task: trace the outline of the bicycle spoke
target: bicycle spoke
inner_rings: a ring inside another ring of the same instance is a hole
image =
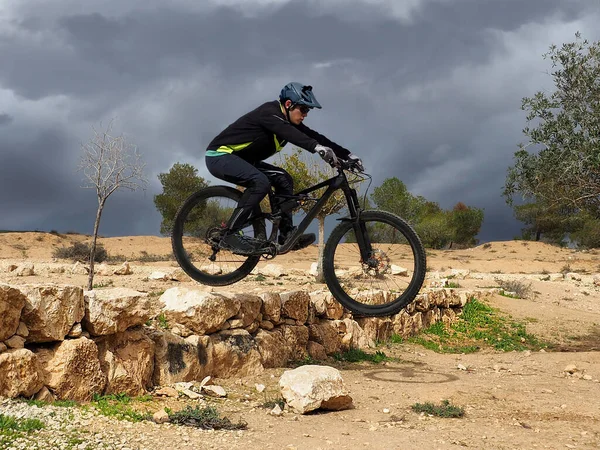
[[[352,227],[348,227],[335,249],[333,257],[333,263],[337,280],[343,292],[355,301],[365,305],[378,306],[386,305],[394,302],[409,288],[416,270],[417,259],[409,242],[401,230],[397,229],[393,224],[387,224],[374,220],[365,222],[368,237],[371,243],[372,249],[371,257],[366,262],[362,259],[361,252]]]
[[[235,271],[246,262],[247,257],[233,254],[229,251],[218,248],[220,237],[232,212],[237,205],[237,201],[232,198],[213,196],[208,200],[199,202],[191,208],[186,217],[183,228],[182,245],[188,260],[197,270],[212,275],[224,275]],[[240,231],[247,236],[254,237],[253,227],[248,226]]]

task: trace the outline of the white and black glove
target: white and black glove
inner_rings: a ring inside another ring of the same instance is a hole
[[[339,165],[337,157],[332,149],[328,147],[319,144],[315,146],[315,150],[321,157],[321,158],[333,167],[337,167]]]
[[[365,170],[361,159],[357,156],[351,153],[347,156],[347,160],[352,162],[359,170],[360,172],[364,172],[364,170]]]

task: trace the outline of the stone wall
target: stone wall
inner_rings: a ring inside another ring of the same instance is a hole
[[[321,360],[332,354],[354,348],[374,347],[376,341],[385,341],[393,334],[410,336],[438,321],[452,322],[470,297],[486,294],[435,288],[419,295],[413,303],[394,316],[382,318],[354,318],[326,291],[293,291],[282,293],[264,293],[259,296],[239,293],[211,293],[198,289],[173,287],[157,298],[124,287],[89,291],[70,285],[0,285],[0,395],[10,397],[37,397],[45,400],[62,399],[88,401],[96,394],[126,393],[133,396],[142,394],[153,387],[202,379],[207,375],[223,378],[259,374],[264,368],[281,367],[292,361],[307,358]]]

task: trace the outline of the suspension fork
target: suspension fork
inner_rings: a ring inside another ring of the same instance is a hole
[[[362,262],[367,263],[372,255],[372,247],[365,223],[361,219],[361,210],[356,190],[347,186],[346,188],[343,188],[347,201],[350,215],[350,218],[360,251]]]

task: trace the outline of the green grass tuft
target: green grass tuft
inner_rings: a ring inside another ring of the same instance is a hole
[[[217,429],[233,430],[246,429],[248,424],[244,422],[232,423],[227,417],[221,418],[216,408],[210,406],[203,408],[187,406],[182,410],[174,413],[168,412],[169,419],[171,423],[176,424],[195,427],[203,429],[210,429],[219,430]]]
[[[139,422],[150,419],[150,415],[147,413],[142,413],[133,409],[129,405],[133,399],[124,393],[101,396],[96,394],[93,398],[92,405],[103,415],[121,420],[126,420],[132,422]]]
[[[339,361],[354,363],[365,361],[377,364],[386,361],[390,361],[394,359],[389,357],[382,351],[378,351],[375,353],[368,353],[360,349],[351,349],[347,351],[342,353],[337,353],[333,355],[333,358]]]
[[[464,409],[460,407],[450,404],[449,400],[443,400],[440,405],[435,405],[429,402],[421,404],[417,403],[411,406],[411,407],[415,412],[419,413],[423,412],[423,413],[439,417],[448,418],[458,418],[464,416]]]
[[[424,330],[417,336],[405,339],[404,342],[416,343],[428,349],[442,353],[473,353],[484,347],[491,348],[501,351],[512,351],[535,350],[548,347],[546,343],[541,342],[534,336],[526,332],[525,324],[511,320],[502,315],[496,310],[477,300],[474,299],[467,303],[457,321],[449,327],[442,322],[437,322]]]

